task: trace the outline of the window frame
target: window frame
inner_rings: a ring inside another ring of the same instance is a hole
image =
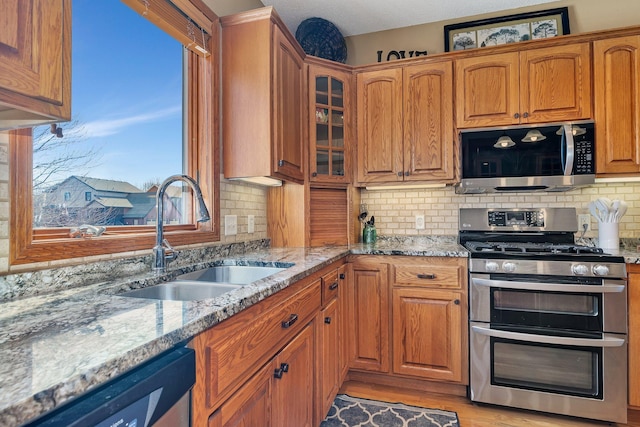
[[[194,6],[200,13],[198,22],[211,36],[209,43],[210,55],[202,56],[188,49],[186,55],[188,80],[186,105],[188,121],[185,125],[186,134],[186,172],[199,183],[211,217],[209,222],[164,227],[164,236],[174,246],[180,246],[220,241],[219,213],[220,165],[219,128],[219,84],[219,19],[201,0],[180,0],[188,13]],[[99,238],[69,238],[69,228],[41,229],[33,230],[32,168],[33,159],[32,128],[11,131],[9,137],[10,244],[9,253],[9,266],[141,251],[151,250],[155,243],[155,226],[118,226],[116,234],[109,234],[110,229]],[[203,25],[203,15],[208,22]]]

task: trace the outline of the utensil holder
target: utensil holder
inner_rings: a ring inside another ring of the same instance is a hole
[[[377,232],[375,226],[367,225],[366,224],[363,230],[363,241],[365,244],[369,243],[375,243],[377,238]]]
[[[605,252],[613,254],[619,254],[619,222],[599,222],[598,237],[599,247],[601,247]]]

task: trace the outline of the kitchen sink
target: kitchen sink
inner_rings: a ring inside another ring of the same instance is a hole
[[[217,266],[181,275],[177,277],[178,282],[184,280],[202,282],[231,284],[240,285],[246,285],[285,270],[285,268],[264,266],[227,265]]]
[[[233,290],[241,287],[243,285],[223,283],[211,283],[195,281],[180,280],[182,281],[173,281],[130,291],[119,294],[120,296],[161,300],[188,301],[202,300],[214,298]]]

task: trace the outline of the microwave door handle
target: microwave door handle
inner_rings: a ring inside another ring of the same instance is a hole
[[[509,289],[514,289],[538,291],[565,292],[588,293],[619,293],[624,291],[625,285],[604,285],[600,286],[594,285],[551,284],[547,283],[529,282],[523,282],[505,281],[476,278],[472,278],[472,285]]]
[[[561,156],[564,160],[563,171],[564,169],[564,175],[567,176],[572,175],[573,171],[574,160],[575,152],[575,147],[573,134],[572,129],[572,125],[568,124],[564,124],[563,127],[561,149]],[[563,146],[566,145],[566,159],[563,155],[565,151]]]
[[[601,339],[576,338],[553,336],[541,335],[525,333],[506,331],[493,329],[481,326],[473,325],[471,329],[476,333],[487,336],[506,339],[545,344],[550,344],[583,347],[598,347],[602,348],[609,347],[619,347],[625,344],[625,339],[605,336]]]

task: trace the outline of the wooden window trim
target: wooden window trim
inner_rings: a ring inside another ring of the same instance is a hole
[[[33,155],[32,129],[21,129],[10,132],[9,143],[10,238],[9,253],[9,265],[16,265],[121,253],[134,251],[151,250],[155,243],[155,226],[146,226],[118,228],[119,234],[109,235],[108,231],[98,238],[68,238],[68,229],[33,230],[32,182]],[[211,217],[209,222],[189,225],[166,226],[164,236],[174,246],[220,241],[219,212],[220,167],[219,128],[218,118],[219,114],[219,75],[216,71],[219,66],[219,25],[217,17],[199,0],[190,0],[191,5],[200,9],[210,20],[207,28],[212,36],[209,42],[211,55],[204,57],[188,51],[188,107],[187,142],[188,146],[187,173],[199,182]]]

